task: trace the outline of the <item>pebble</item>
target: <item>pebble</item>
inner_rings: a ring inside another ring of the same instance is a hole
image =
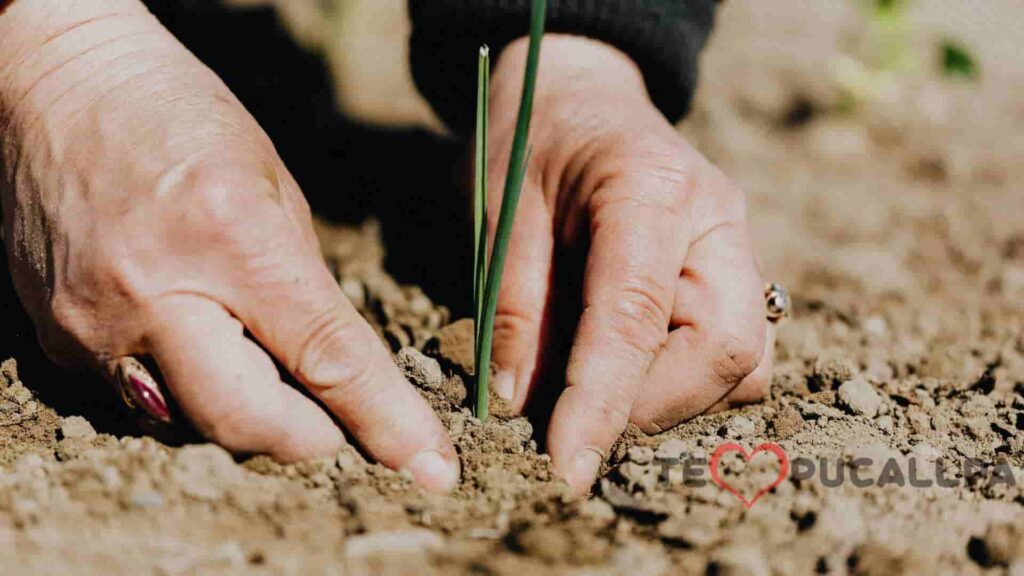
[[[818,357],[813,368],[811,379],[821,388],[829,389],[842,382],[851,379],[856,373],[856,368],[851,360],[838,351],[831,351],[825,353]]]
[[[350,559],[364,559],[384,555],[400,555],[419,554],[443,548],[444,540],[439,534],[425,529],[410,529],[364,534],[350,537],[344,542],[344,555]]]
[[[642,446],[635,446],[630,448],[627,454],[628,459],[636,464],[643,465],[648,464],[654,459],[654,451],[650,447]]]
[[[888,433],[893,433],[895,428],[895,423],[893,417],[889,415],[879,417],[876,421],[876,424],[881,431]]]
[[[14,402],[20,405],[24,405],[32,399],[32,393],[19,381],[13,381],[3,393]]]
[[[756,424],[750,419],[743,416],[736,416],[729,421],[725,428],[725,434],[728,438],[735,439],[754,435],[756,432]]]
[[[881,397],[867,381],[862,378],[858,377],[845,382],[839,387],[838,394],[840,402],[848,408],[851,412],[871,418],[877,415],[882,401]]]
[[[408,379],[414,384],[422,388],[430,390],[436,390],[444,384],[445,376],[438,361],[425,355],[414,347],[403,347],[396,356],[396,362]]]
[[[607,502],[599,498],[594,498],[584,502],[580,507],[580,514],[586,517],[605,523],[609,523],[615,520],[617,516],[612,506]]]
[[[681,457],[683,453],[687,451],[689,447],[687,443],[680,439],[673,438],[666,441],[659,445],[654,454],[655,459],[666,460],[677,459]]]
[[[235,484],[242,480],[243,473],[241,468],[237,466],[230,454],[220,447],[210,444],[184,446],[176,452],[170,472],[170,476],[186,495],[196,499],[210,501],[218,499]]]
[[[799,411],[791,406],[788,406],[778,411],[771,421],[772,428],[780,439],[788,438],[798,433],[803,427],[805,423]]]
[[[976,395],[971,397],[964,403],[960,409],[961,414],[968,418],[976,417],[992,419],[996,416],[996,409],[992,399],[988,396],[984,395]]]
[[[0,386],[4,386],[11,385],[19,381],[16,361],[12,358],[0,362]]]
[[[96,437],[97,433],[91,424],[84,418],[80,416],[65,417],[61,421],[61,433],[65,439],[74,439],[91,440]]]
[[[648,465],[643,465],[628,461],[621,464],[618,469],[618,472],[627,483],[627,491],[632,492],[638,489],[646,493],[650,493],[654,492],[658,481],[659,473],[659,467]]]

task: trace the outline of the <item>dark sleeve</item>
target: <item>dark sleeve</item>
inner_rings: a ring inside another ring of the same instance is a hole
[[[606,42],[629,54],[642,70],[650,97],[669,120],[675,122],[687,112],[697,80],[697,58],[712,26],[716,0],[548,0],[547,31],[582,35]],[[531,0],[408,0],[413,27],[410,58],[413,75],[418,88],[442,119],[457,133],[468,133],[475,109],[477,51],[483,43],[491,46],[492,63],[508,43],[528,33]]]

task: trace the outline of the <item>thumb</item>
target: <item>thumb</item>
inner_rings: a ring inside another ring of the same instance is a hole
[[[259,281],[240,284],[231,308],[261,344],[330,410],[363,447],[376,459],[387,466],[408,471],[422,486],[439,491],[452,489],[459,479],[459,459],[444,428],[425,400],[404,378],[378,336],[344,296],[315,249],[296,238],[291,242],[280,242],[270,259],[275,264],[260,272]]]

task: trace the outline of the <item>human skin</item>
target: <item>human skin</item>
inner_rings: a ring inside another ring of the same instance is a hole
[[[0,176],[4,239],[15,285],[49,357],[67,367],[88,367],[112,378],[118,357],[152,355],[176,404],[201,433],[234,452],[262,452],[284,461],[334,454],[350,437],[382,463],[408,472],[429,490],[449,490],[459,479],[458,459],[450,440],[427,404],[401,375],[378,338],[340,291],[321,259],[307,203],[263,131],[221,81],[172,37],[136,0],[16,0],[0,4]],[[553,463],[577,492],[584,492],[597,476],[598,454],[607,450],[629,420],[656,431],[715,405],[759,398],[770,374],[770,332],[744,221],[742,194],[684,142],[647,99],[639,71],[625,55],[598,42],[549,34],[545,41],[534,121],[534,159],[517,218],[498,313],[495,339],[496,387],[521,407],[541,375],[532,359],[546,342],[543,330],[553,252],[588,238],[580,322],[548,437]],[[507,48],[494,68],[492,156],[508,156],[521,81],[524,41]],[[272,359],[276,359],[333,414],[282,382]]]
[[[694,415],[762,398],[771,380],[774,326],[766,320],[764,288],[752,250],[742,192],[684,140],[649,100],[640,71],[627,55],[606,44],[584,38],[548,34],[542,46],[531,136],[533,154],[512,234],[505,278],[499,298],[494,339],[495,389],[521,410],[539,386],[560,384],[546,442],[555,467],[578,493],[589,489],[607,452],[630,421],[649,433],[661,432]],[[492,80],[490,206],[498,206],[512,137],[528,42],[524,37],[506,48],[496,64]],[[561,310],[580,311],[566,366],[541,366],[542,350],[557,346],[554,316]],[[567,263],[582,276],[578,292],[555,285],[566,278],[554,268],[563,254],[580,255],[584,261]],[[491,212],[489,230],[495,231],[497,213]]]

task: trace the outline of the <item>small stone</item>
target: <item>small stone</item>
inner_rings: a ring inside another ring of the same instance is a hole
[[[975,417],[991,419],[995,418],[996,414],[996,409],[993,401],[988,395],[976,395],[969,398],[963,405],[960,410],[961,414],[965,417],[970,418]]]
[[[683,453],[689,449],[689,445],[681,439],[673,438],[661,443],[656,450],[654,454],[654,458],[661,460],[668,460],[677,459],[681,457]]]
[[[3,392],[9,399],[18,404],[23,406],[32,400],[32,393],[19,381],[15,381]]]
[[[365,460],[353,447],[347,446],[339,451],[336,460],[337,467],[344,472],[349,473],[358,469],[366,464]]]
[[[769,563],[763,553],[759,548],[749,545],[730,545],[715,551],[712,557],[708,572],[724,576],[770,576],[771,572]]]
[[[876,421],[876,424],[881,431],[888,433],[894,433],[895,425],[893,417],[889,415],[879,417]]]
[[[915,456],[922,459],[924,462],[933,463],[942,457],[942,452],[938,449],[930,444],[926,443],[921,443],[912,448],[911,453]]]
[[[396,356],[396,362],[408,379],[414,384],[424,389],[435,390],[444,384],[445,378],[439,363],[435,359],[428,357],[413,347],[403,347]]]
[[[88,441],[96,437],[97,433],[91,424],[84,418],[80,416],[72,416],[61,419],[61,433],[65,439],[79,439]]]
[[[780,439],[786,439],[798,433],[803,427],[805,423],[803,418],[798,410],[791,406],[788,406],[778,411],[775,416],[771,421],[772,428]]]
[[[871,418],[877,415],[880,406],[882,402],[882,398],[867,381],[862,378],[858,377],[845,382],[839,387],[838,394],[840,402],[848,408],[851,412]]]
[[[864,321],[862,326],[865,332],[876,338],[885,338],[888,334],[888,326],[885,318],[877,315],[874,315],[869,317]]]
[[[731,439],[736,439],[754,435],[756,431],[756,426],[752,420],[743,416],[736,416],[729,421],[725,428],[725,436]]]
[[[830,351],[819,356],[814,365],[810,381],[819,389],[830,389],[842,382],[852,379],[856,372],[856,368],[853,362],[839,351]]]
[[[373,557],[400,555],[416,555],[440,549],[444,546],[444,539],[437,533],[422,529],[410,529],[385,532],[372,533],[353,536],[346,540],[344,546],[344,554],[349,559],[365,559]]]
[[[637,464],[644,465],[648,464],[654,459],[654,452],[650,447],[642,446],[635,446],[630,448],[627,454],[629,460]]]
[[[183,493],[195,499],[209,501],[218,499],[242,479],[243,475],[242,469],[236,464],[230,454],[222,448],[211,444],[185,446],[175,453],[169,477],[178,484]]]
[[[159,508],[163,506],[165,502],[164,498],[160,493],[153,489],[152,485],[146,480],[141,482],[134,482],[128,490],[127,499],[129,505],[136,508],[146,509]]]
[[[9,358],[0,363],[0,388],[11,385],[20,381],[18,375],[17,366],[16,362],[13,358]]]
[[[646,493],[651,493],[655,490],[659,475],[659,467],[648,465],[643,465],[628,461],[621,464],[618,469],[619,474],[626,482],[628,491],[633,492],[638,489]]]
[[[583,502],[580,506],[580,514],[606,524],[616,520],[616,514],[612,506],[607,502],[599,498],[594,498]]]
[[[409,295],[409,311],[418,317],[426,317],[433,309],[433,304],[429,298],[418,288],[415,288]]]

